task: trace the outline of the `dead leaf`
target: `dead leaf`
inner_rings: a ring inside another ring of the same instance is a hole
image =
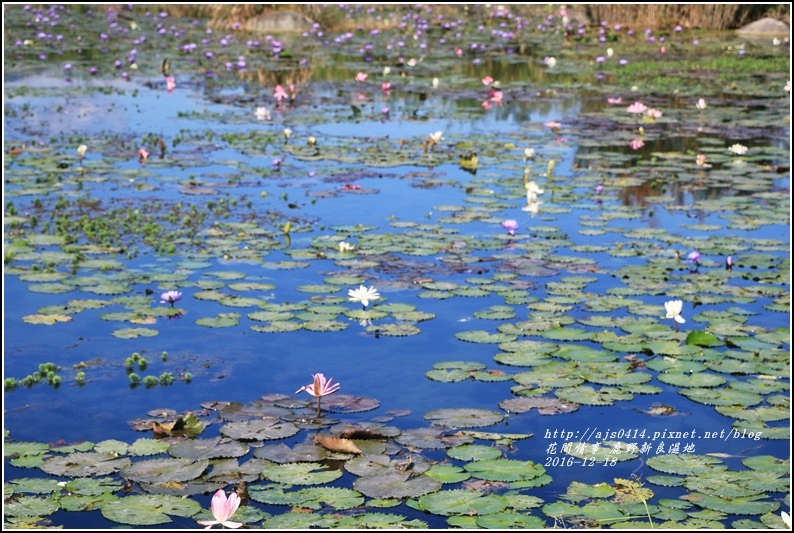
[[[318,434],[315,438],[316,442],[328,450],[345,453],[359,454],[363,453],[352,440],[347,439]]]

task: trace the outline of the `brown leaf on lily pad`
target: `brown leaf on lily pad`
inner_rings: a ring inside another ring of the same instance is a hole
[[[160,423],[156,421],[152,421],[152,428],[155,438],[161,438],[173,436],[181,436],[194,437],[203,431],[204,426],[198,418],[190,412],[183,417],[178,418],[176,421]]]
[[[326,449],[337,452],[356,454],[361,454],[363,453],[353,441],[345,438],[339,438],[327,435],[319,434],[315,436],[315,441]]]

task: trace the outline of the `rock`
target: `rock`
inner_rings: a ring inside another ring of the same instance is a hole
[[[310,31],[313,25],[313,21],[301,14],[293,11],[275,11],[260,15],[249,20],[244,23],[244,28],[249,31],[268,32],[303,32]]]
[[[755,37],[756,36],[772,36],[789,35],[790,29],[787,23],[768,17],[762,19],[746,25],[740,29],[736,30],[739,35]]]

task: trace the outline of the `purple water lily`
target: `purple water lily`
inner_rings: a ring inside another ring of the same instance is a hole
[[[170,290],[162,293],[161,298],[161,303],[170,303],[171,307],[173,307],[174,303],[182,299],[182,293],[178,291],[174,290]]]

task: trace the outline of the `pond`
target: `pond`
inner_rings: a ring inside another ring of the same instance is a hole
[[[255,34],[149,11],[150,7],[18,6],[5,6],[4,95],[4,528],[193,528],[213,518],[209,503],[218,490],[244,498],[232,519],[252,528],[488,528],[617,527],[734,528],[783,527],[781,512],[790,512],[790,55],[787,43],[738,40],[734,35],[564,23],[558,8],[524,20],[502,7],[481,5],[457,19],[447,19],[432,5],[394,7],[395,30],[311,31],[300,37]]]

